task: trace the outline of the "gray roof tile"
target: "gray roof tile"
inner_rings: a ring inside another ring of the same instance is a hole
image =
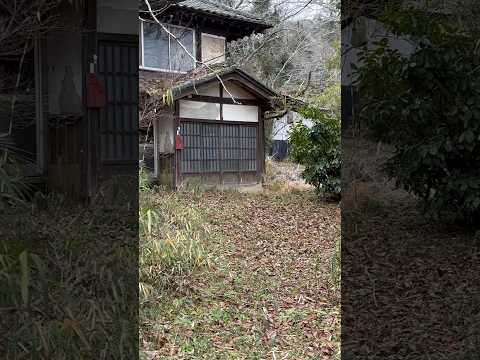
[[[241,11],[230,7],[212,0],[186,0],[177,4],[178,6],[202,11],[216,15],[218,15],[244,21],[258,23],[258,24],[269,25],[266,21],[251,14],[245,11]]]
[[[243,11],[229,7],[214,0],[185,0],[170,4],[172,5],[170,6],[188,9],[226,18],[247,22],[260,25],[266,28],[273,26],[269,22],[246,11]],[[166,0],[150,0],[150,3],[153,9],[160,8],[165,6]],[[144,11],[146,10],[146,6],[143,0],[140,0],[140,8]]]

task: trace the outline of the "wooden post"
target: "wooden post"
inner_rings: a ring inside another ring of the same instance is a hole
[[[174,125],[173,141],[174,153],[173,164],[174,170],[173,168],[174,180],[173,187],[176,191],[181,182],[181,172],[180,163],[179,150],[176,149],[176,137],[177,131],[180,126],[179,111],[179,107],[180,105],[178,101],[179,100],[175,100],[174,105],[174,112],[173,127]]]
[[[196,60],[200,62],[202,61],[202,45],[201,30],[200,26],[197,25],[195,28],[195,42],[196,50],[195,52],[196,56]]]
[[[220,184],[223,185],[224,177],[223,166],[224,168],[223,159],[223,147],[222,126],[220,126],[219,133],[219,154],[220,176]],[[223,87],[221,83],[219,83],[220,107],[220,122],[222,123],[224,122],[223,115],[223,91],[224,91]]]
[[[154,178],[159,179],[160,172],[159,171],[160,164],[159,163],[159,155],[158,153],[159,149],[158,134],[159,130],[158,128],[157,119],[153,119],[153,138],[154,142],[153,146],[154,156]]]
[[[265,165],[265,145],[264,124],[263,109],[261,105],[259,105],[258,110],[258,121],[259,119],[258,127],[257,152],[258,180],[262,181],[264,173]]]
[[[82,176],[81,183],[81,196],[88,201],[92,198],[96,189],[97,176],[96,155],[96,145],[95,147],[97,133],[95,133],[95,125],[98,119],[97,111],[89,109],[84,105],[83,112],[81,150],[81,172]],[[97,50],[97,38],[96,34],[97,16],[97,0],[87,0],[85,5],[84,22],[84,30],[82,33],[82,87],[83,99],[86,99],[86,74],[90,72],[90,65],[93,56]]]
[[[46,177],[47,175],[48,161],[48,109],[44,107],[44,95],[47,94],[47,83],[46,79],[47,71],[44,60],[45,40],[44,38],[37,35],[35,38],[35,44],[34,48],[35,54],[35,87],[36,109],[36,128],[37,152],[36,157],[38,170],[41,176]]]

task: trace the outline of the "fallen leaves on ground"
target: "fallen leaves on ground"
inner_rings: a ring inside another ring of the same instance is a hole
[[[340,211],[338,205],[322,203],[309,191],[295,191],[282,193],[268,192],[258,194],[244,194],[236,192],[204,192],[199,194],[179,193],[185,203],[196,206],[206,213],[209,228],[215,236],[210,247],[216,258],[214,269],[197,273],[176,291],[166,295],[158,304],[158,311],[152,318],[160,340],[155,342],[153,334],[148,345],[158,359],[332,359],[339,355],[339,290],[335,289],[331,280],[330,263],[336,243],[340,236]]]
[[[346,172],[349,176],[345,182],[342,211],[342,353],[346,358],[365,359],[403,359],[407,360],[460,359],[472,359],[477,356],[480,345],[480,291],[478,277],[480,270],[480,238],[467,229],[445,224],[426,217],[421,210],[418,200],[401,190],[395,189],[387,181],[380,181],[384,175],[379,171],[387,156],[380,152],[381,158],[376,160],[378,145],[355,139],[350,142],[344,141],[344,151],[353,159],[343,168],[356,170]],[[376,164],[365,171],[364,164]]]

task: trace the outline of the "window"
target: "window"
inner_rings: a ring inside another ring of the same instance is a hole
[[[225,104],[223,106],[223,119],[226,121],[232,121],[253,122],[258,122],[258,106],[237,105],[233,105]]]
[[[202,56],[202,60],[206,63],[221,63],[225,61],[225,38],[223,37],[202,33],[201,38]]]
[[[156,23],[141,21],[141,38],[140,63],[143,68],[167,71],[176,72],[186,72],[195,68],[195,61],[189,56],[178,42],[164,30],[161,26]],[[169,25],[164,25],[180,42],[188,51],[195,58],[194,33],[192,29]]]
[[[179,114],[180,118],[190,119],[213,120],[220,120],[221,118],[220,104],[216,103],[196,101],[186,100],[180,100]],[[243,105],[223,104],[222,108],[223,118],[224,121],[251,122],[255,123],[259,121],[258,116],[258,106]]]
[[[220,174],[222,181],[228,181],[229,176],[241,180],[246,173],[256,173],[258,169],[258,161],[257,157],[259,124],[259,107],[251,105],[239,105],[191,100],[179,100],[180,134],[183,140],[184,148],[180,153],[180,170],[182,174],[191,175],[206,174],[210,176],[214,173]],[[219,88],[218,82],[214,86],[206,87],[210,93]]]
[[[180,152],[181,170],[183,174],[224,173],[257,172],[257,142],[258,126],[250,124],[206,123],[190,121],[181,123],[180,132],[184,142],[184,149]]]
[[[201,119],[210,120],[220,120],[220,104],[195,101],[180,100],[180,110],[179,114],[181,118]]]

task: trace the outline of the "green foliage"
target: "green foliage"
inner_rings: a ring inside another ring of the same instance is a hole
[[[164,93],[162,95],[162,102],[164,106],[169,106],[169,107],[173,106],[174,100],[174,98],[173,93],[171,88],[167,88],[169,89],[165,89]]]
[[[313,121],[314,126],[310,129],[302,123],[297,123],[293,125],[289,133],[290,151],[290,155],[293,160],[305,166],[305,170],[302,174],[306,181],[315,187],[316,191],[321,195],[334,200],[339,200],[341,195],[341,159],[340,136],[340,125],[338,120],[331,114],[315,106],[309,106],[302,109],[300,112],[302,116]]]
[[[306,354],[305,349],[313,348],[325,338],[329,339],[321,351],[333,359],[339,343],[339,290],[332,285],[337,282],[338,262],[331,267],[335,274],[330,282],[329,255],[339,234],[338,221],[330,206],[319,208],[315,198],[303,192],[291,192],[252,194],[233,192],[203,192],[192,198],[192,190],[171,194],[182,207],[191,206],[206,215],[213,235],[208,244],[209,253],[215,257],[215,266],[200,270],[182,279],[175,288],[162,288],[157,297],[150,297],[149,302],[141,304],[141,346],[160,359],[245,359],[245,354],[251,354],[250,359],[272,359],[272,346],[276,346],[277,359],[288,353],[291,359],[317,359],[317,350]],[[329,223],[321,239],[310,231],[298,232],[294,226],[270,226],[280,218],[293,225],[299,219],[312,226]],[[298,297],[298,288],[310,288],[311,298],[300,306],[293,306],[290,301],[281,304],[274,313],[265,306],[281,296],[295,301]],[[313,266],[306,267],[292,287],[292,280],[298,271],[294,265],[304,250],[298,246],[299,240],[312,245],[312,250],[306,257]],[[267,339],[264,335],[272,321],[276,324],[274,338]],[[259,249],[268,249],[263,252],[261,261],[251,261],[259,256]],[[306,321],[310,324],[308,331],[312,336],[304,337]],[[322,307],[315,306],[318,301],[322,302]],[[287,265],[278,268],[278,262]]]
[[[309,157],[309,153],[312,145],[312,142],[310,138],[310,132],[309,128],[302,123],[295,123],[291,128],[289,134],[289,142],[290,146],[289,151],[289,155],[292,160],[299,163],[303,163],[305,159]]]
[[[340,119],[341,115],[341,84],[337,82],[328,86],[324,89],[320,95],[315,98],[315,102],[321,107],[326,109],[334,114],[337,119]]]
[[[480,56],[475,39],[450,27],[448,23],[433,23],[425,18],[424,14],[409,11],[391,16],[391,27],[396,34],[407,34],[419,44],[412,57],[404,57],[398,52],[389,48],[386,40],[379,42],[374,51],[362,51],[361,61],[365,65],[358,69],[358,84],[362,99],[362,116],[375,140],[380,140],[394,145],[395,151],[385,168],[401,187],[423,199],[426,211],[437,217],[474,223],[480,220],[480,101]]]
[[[335,39],[331,41],[331,46],[334,51],[333,55],[326,60],[326,65],[327,69],[332,70],[341,70],[341,45],[340,40],[335,38]],[[334,85],[340,86],[341,85],[335,82]]]

